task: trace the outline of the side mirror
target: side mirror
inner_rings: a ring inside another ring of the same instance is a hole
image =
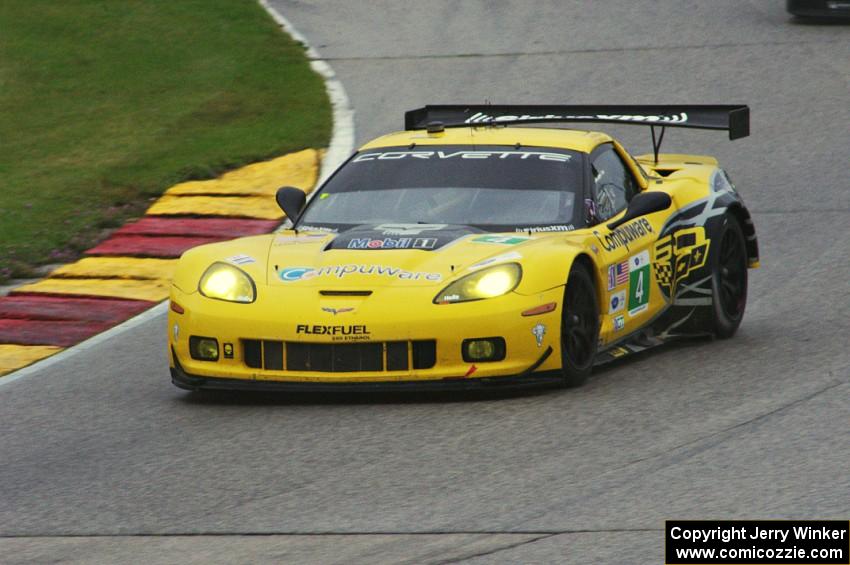
[[[624,215],[619,219],[607,224],[608,229],[614,230],[621,225],[638,217],[665,210],[672,205],[672,199],[667,193],[659,192],[643,192],[635,195],[631,200]]]
[[[277,203],[289,219],[293,222],[297,219],[304,207],[306,202],[306,195],[302,190],[292,187],[283,187],[278,189],[276,196]]]

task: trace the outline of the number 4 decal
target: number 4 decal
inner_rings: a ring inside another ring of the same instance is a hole
[[[628,312],[631,317],[647,309],[650,296],[650,268],[649,255],[648,251],[644,251],[629,258],[629,285]]]

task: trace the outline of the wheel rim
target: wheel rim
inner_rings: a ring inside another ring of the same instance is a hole
[[[584,281],[578,281],[569,287],[566,298],[564,320],[562,331],[562,346],[570,363],[577,368],[582,369],[592,364],[597,320],[596,312],[593,301],[593,294]]]
[[[746,299],[746,260],[743,242],[735,231],[727,229],[721,243],[719,266],[719,278],[718,282],[720,303],[726,315],[733,319],[739,316],[743,310]]]

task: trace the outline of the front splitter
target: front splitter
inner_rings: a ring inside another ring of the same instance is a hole
[[[175,358],[175,367],[170,368],[173,384],[179,388],[192,391],[207,390],[264,391],[299,392],[380,392],[401,391],[422,392],[431,391],[455,391],[533,388],[558,385],[564,381],[559,371],[533,372],[553,353],[550,346],[538,360],[520,374],[495,377],[434,379],[428,380],[349,382],[284,381],[233,379],[192,375],[185,372]]]

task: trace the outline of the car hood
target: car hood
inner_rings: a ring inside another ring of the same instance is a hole
[[[339,233],[287,230],[276,233],[270,243],[267,272],[267,284],[274,286],[305,285],[331,290],[359,290],[392,285],[437,286],[468,272],[501,262],[521,260],[523,248],[533,243],[538,237],[515,233],[493,234],[467,226],[420,224],[382,224],[358,227]]]

